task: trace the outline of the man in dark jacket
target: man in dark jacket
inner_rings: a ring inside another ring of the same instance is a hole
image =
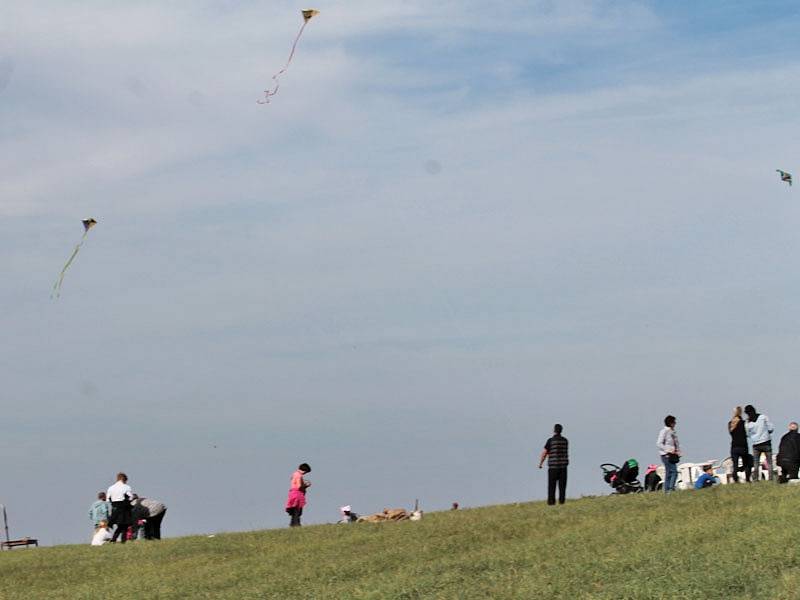
[[[539,469],[541,469],[545,460],[548,459],[548,505],[555,505],[556,501],[555,496],[556,485],[558,485],[559,495],[559,504],[565,503],[565,495],[567,480],[567,467],[569,463],[568,456],[568,440],[561,435],[563,428],[561,424],[554,425],[554,435],[548,439],[541,454],[539,464]]]
[[[800,433],[798,433],[798,424],[792,421],[789,425],[789,431],[780,439],[779,450],[777,460],[778,464],[781,468],[781,476],[778,482],[785,483],[790,479],[797,479],[800,466]]]

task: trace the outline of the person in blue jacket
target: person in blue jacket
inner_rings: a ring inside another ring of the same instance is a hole
[[[713,471],[713,466],[709,464],[703,466],[703,473],[697,480],[694,485],[695,489],[702,489],[707,487],[711,487],[720,483],[719,477],[714,476]]]

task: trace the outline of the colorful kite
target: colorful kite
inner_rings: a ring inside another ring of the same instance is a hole
[[[77,255],[81,247],[87,236],[88,232],[97,222],[94,218],[82,220],[82,222],[84,229],[84,233],[80,241],[76,246],[60,273],[59,277],[53,287],[51,297],[59,298],[64,277],[67,270]]]
[[[294,40],[289,56],[284,67],[271,77],[274,83],[271,88],[264,91],[264,98],[256,102],[260,104],[268,104],[270,101],[270,97],[275,95],[279,88],[279,83],[278,79],[288,68],[293,58],[299,40],[308,22],[320,12],[314,9],[305,9],[301,11],[304,22]]]
[[[789,186],[792,186],[792,175],[779,169],[775,170],[780,174],[781,181],[785,182],[789,184]]]

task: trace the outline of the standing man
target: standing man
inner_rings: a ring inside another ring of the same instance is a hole
[[[117,474],[116,483],[109,487],[107,491],[107,496],[111,503],[112,508],[110,525],[115,523],[116,527],[111,541],[115,543],[120,536],[120,542],[125,544],[127,529],[132,524],[131,505],[131,501],[134,495],[132,489],[127,483],[128,479],[125,473],[121,472]]]
[[[95,530],[100,527],[100,523],[104,521],[107,523],[111,512],[111,506],[107,499],[106,492],[99,492],[97,495],[97,500],[89,507],[89,518]]]
[[[777,458],[778,464],[781,468],[781,474],[779,482],[784,483],[791,479],[798,479],[798,471],[800,468],[800,433],[798,433],[798,423],[792,421],[789,425],[789,431],[783,435],[779,443],[779,449]]]
[[[548,459],[548,505],[555,505],[556,501],[555,495],[556,485],[558,485],[559,495],[559,504],[565,503],[565,496],[567,480],[567,467],[569,463],[568,456],[568,440],[560,434],[562,434],[563,428],[561,424],[555,424],[553,436],[548,439],[541,454],[539,464],[539,469],[541,469],[545,460]]]
[[[145,525],[145,538],[149,540],[161,540],[161,523],[165,515],[167,508],[162,502],[149,498],[140,497],[139,502],[142,507],[146,509],[148,514]]]

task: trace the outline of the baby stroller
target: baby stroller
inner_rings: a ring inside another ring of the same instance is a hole
[[[605,463],[600,466],[603,471],[604,479],[613,489],[615,494],[639,493],[644,491],[642,486],[638,479],[638,462],[634,459],[629,459],[620,467],[611,463]]]

